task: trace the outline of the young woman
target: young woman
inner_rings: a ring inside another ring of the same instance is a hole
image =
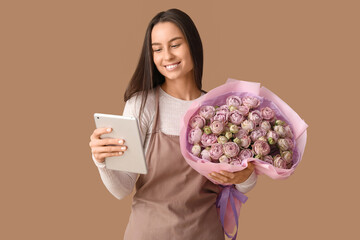
[[[193,22],[188,15],[177,9],[171,9],[159,13],[152,19],[147,28],[139,63],[125,93],[124,99],[126,103],[124,108],[123,115],[138,117],[148,166],[148,174],[143,175],[106,169],[104,162],[106,157],[126,154],[126,139],[100,139],[101,135],[112,130],[100,128],[95,130],[91,136],[90,146],[92,150],[94,162],[97,166],[104,185],[116,198],[120,199],[131,193],[136,183],[136,193],[133,199],[132,210],[125,234],[124,239],[136,239],[140,240],[157,239],[200,239],[215,240],[224,239],[224,233],[216,210],[215,201],[220,188],[192,169],[186,162],[182,156],[179,143],[180,119],[194,100],[206,93],[202,89],[203,53],[201,40],[198,32]],[[229,183],[234,184],[238,190],[244,193],[248,191],[255,185],[257,177],[250,163],[248,168],[238,172],[213,173],[212,178],[221,183]]]

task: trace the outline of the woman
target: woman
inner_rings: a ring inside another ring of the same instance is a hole
[[[100,139],[101,135],[107,133],[107,129],[96,129],[91,136],[90,144],[93,155],[93,159],[99,170],[101,178],[109,191],[119,199],[131,193],[136,182],[136,193],[133,200],[131,216],[123,239],[215,239],[224,239],[224,233],[216,211],[215,201],[220,188],[191,168],[182,157],[179,143],[180,121],[181,117],[194,100],[205,94],[202,90],[203,51],[200,37],[194,24],[188,15],[177,9],[170,9],[159,13],[153,18],[148,26],[139,62],[134,74],[125,93],[126,104],[122,115],[135,116],[139,118],[148,167],[148,174],[143,175],[106,169],[104,162],[106,157],[126,154],[126,139]],[[212,178],[221,183],[233,183],[239,191],[247,192],[255,185],[257,176],[253,170],[253,165],[249,164],[248,168],[242,171],[233,173],[227,172],[213,174]],[[118,145],[109,147],[106,145]]]

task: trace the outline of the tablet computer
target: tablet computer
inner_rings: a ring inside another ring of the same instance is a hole
[[[112,132],[105,134],[101,135],[101,138],[117,138],[125,140],[125,144],[123,144],[127,146],[127,149],[122,156],[117,156],[107,157],[105,160],[106,167],[110,169],[131,172],[145,174],[147,173],[147,169],[146,160],[142,144],[139,126],[137,118],[133,117],[124,116],[98,113],[95,113],[94,116],[96,127],[97,128],[109,127],[112,128]]]

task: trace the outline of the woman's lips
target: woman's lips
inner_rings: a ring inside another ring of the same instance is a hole
[[[165,66],[165,67],[168,71],[172,71],[172,70],[176,69],[181,62],[177,62],[179,63],[170,64]]]

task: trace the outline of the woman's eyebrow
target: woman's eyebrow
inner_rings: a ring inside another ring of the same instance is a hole
[[[171,42],[178,39],[182,39],[182,37],[176,37],[172,38],[169,42]],[[154,45],[162,45],[159,43],[154,42],[156,43],[152,43],[152,47]]]

